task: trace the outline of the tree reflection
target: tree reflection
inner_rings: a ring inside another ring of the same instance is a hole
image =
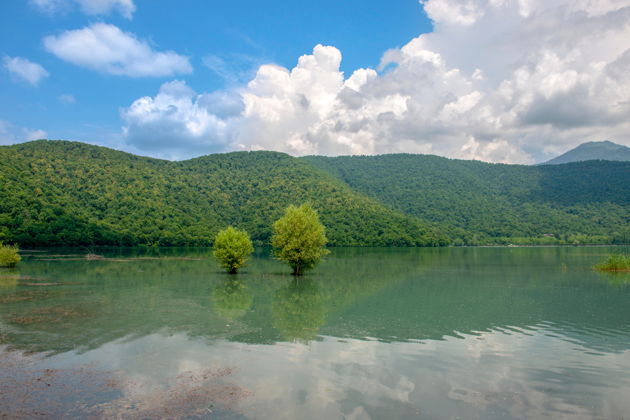
[[[238,279],[224,279],[212,292],[213,307],[216,314],[224,318],[233,320],[244,316],[251,307],[253,302],[253,296],[244,283]]]
[[[19,278],[19,274],[12,273],[6,273],[0,272],[0,287],[14,289],[16,286]]]
[[[610,273],[606,273],[600,274],[606,277],[608,283],[612,286],[620,286],[625,287],[630,286],[630,273],[624,272],[614,272]]]
[[[272,318],[273,326],[280,331],[284,339],[291,341],[303,342],[307,343],[315,338],[320,327],[324,324],[326,315],[326,305],[320,289],[317,283],[310,279],[301,278],[292,281],[286,286],[276,291],[272,305]]]

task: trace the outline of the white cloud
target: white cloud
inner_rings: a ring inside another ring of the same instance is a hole
[[[7,121],[0,120],[0,145],[8,145],[22,142],[47,138],[48,134],[44,130],[38,129],[32,129],[21,127],[17,127]]]
[[[79,5],[83,12],[89,15],[99,15],[108,14],[115,10],[119,12],[123,16],[128,19],[131,19],[135,10],[135,6],[133,0],[75,0]]]
[[[71,0],[30,0],[29,3],[39,10],[43,12],[51,14],[60,11],[67,9],[71,4]]]
[[[126,124],[124,131],[128,143],[139,150],[149,151],[154,155],[165,158],[180,158],[225,149],[229,144],[232,129],[230,120],[232,115],[240,115],[242,107],[239,96],[224,92],[216,92],[204,95],[198,95],[182,81],[173,81],[162,85],[159,92],[154,98],[144,97],[137,100],[128,108],[121,111],[121,115]]]
[[[471,0],[464,1],[458,0],[443,0],[437,1],[427,0],[421,1],[427,14],[433,21],[443,24],[471,25],[477,21],[477,19],[483,15],[483,11],[478,2]]]
[[[40,10],[49,13],[53,13],[70,10],[74,7],[78,7],[82,12],[88,15],[108,15],[115,11],[119,12],[122,16],[128,19],[132,18],[136,8],[133,0],[30,0],[30,3]]]
[[[219,76],[224,79],[230,81],[234,81],[236,77],[235,73],[223,59],[216,55],[210,54],[205,56],[202,61],[205,66],[214,72]]]
[[[267,61],[257,56],[239,53],[231,53],[223,56],[219,56],[214,54],[208,54],[202,58],[203,65],[209,69],[222,79],[227,86],[236,86],[241,85],[252,79],[259,67],[267,62]]]
[[[72,104],[76,103],[76,98],[71,94],[63,94],[57,97],[60,103],[65,104]]]
[[[560,0],[552,2],[540,0],[426,0],[421,3],[434,23],[434,31],[414,38],[402,47],[388,51],[383,56],[379,73],[371,69],[358,69],[347,77],[340,70],[341,52],[334,47],[317,45],[310,55],[301,56],[293,70],[274,65],[262,65],[248,85],[220,95],[213,94],[213,107],[220,109],[223,98],[229,103],[243,103],[243,109],[236,115],[237,106],[225,117],[202,105],[199,98],[209,96],[189,93],[186,107],[177,99],[161,93],[154,98],[141,98],[123,113],[128,129],[135,130],[127,141],[148,151],[157,126],[172,124],[174,117],[183,129],[179,137],[173,130],[173,139],[182,138],[180,156],[219,150],[270,149],[297,154],[367,154],[401,152],[432,153],[451,157],[522,163],[541,161],[585,141],[609,139],[630,145],[630,72],[630,0]],[[200,111],[207,122],[202,130],[193,130],[181,122],[199,118]],[[160,112],[139,106],[139,100],[153,105],[160,101]]]
[[[26,141],[45,139],[47,138],[47,134],[44,130],[38,129],[34,130],[25,130],[24,133]]]
[[[11,75],[27,82],[34,86],[38,85],[42,79],[49,76],[49,73],[39,64],[22,57],[12,57],[4,56],[3,61],[4,65],[10,73]]]
[[[0,145],[7,145],[15,143],[15,139],[13,134],[12,131],[11,125],[7,122],[2,120],[0,120]]]
[[[121,31],[117,26],[101,23],[96,23],[82,29],[66,31],[57,36],[48,36],[44,38],[44,45],[47,51],[68,62],[94,70],[109,74],[134,77],[150,76],[154,77],[171,76],[177,74],[187,74],[192,72],[192,67],[187,57],[169,51],[163,52],[155,51],[144,41],[140,40],[133,34]]]

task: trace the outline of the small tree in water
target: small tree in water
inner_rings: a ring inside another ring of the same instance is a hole
[[[21,258],[19,254],[19,249],[17,245],[12,246],[8,245],[3,245],[0,241],[0,267],[14,267],[20,262]]]
[[[237,273],[238,269],[243,266],[253,251],[253,246],[249,236],[246,232],[234,228],[230,226],[218,233],[215,239],[213,249],[213,254],[220,263],[222,267],[226,269],[228,273],[233,274]]]
[[[292,205],[287,208],[283,217],[276,221],[273,226],[272,246],[274,247],[274,253],[277,258],[288,263],[293,270],[293,275],[302,275],[305,270],[313,268],[318,261],[325,255],[330,252],[324,248],[327,241],[324,226],[320,223],[317,212],[307,203],[299,207]]]

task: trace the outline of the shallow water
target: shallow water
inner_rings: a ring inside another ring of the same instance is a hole
[[[342,249],[336,249],[312,272],[296,281],[286,267],[260,250],[243,272],[233,277],[221,272],[207,249],[113,250],[97,252],[106,258],[86,260],[80,251],[29,252],[17,269],[0,272],[0,417],[191,418],[223,418],[378,419],[385,418],[470,419],[617,419],[630,417],[630,274],[603,274],[590,269],[610,252],[630,252],[629,248],[559,248]]]

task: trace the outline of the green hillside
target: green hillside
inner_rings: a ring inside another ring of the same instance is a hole
[[[0,240],[19,243],[24,246],[77,245],[209,245],[219,229],[231,224],[247,230],[260,245],[268,243],[272,222],[278,218],[287,205],[310,201],[319,212],[331,245],[371,245],[432,246],[448,243],[447,238],[429,224],[391,209],[353,190],[341,181],[301,160],[276,152],[243,152],[211,155],[182,162],[174,162],[142,157],[101,147],[66,141],[37,141],[17,145],[0,147]]]
[[[287,205],[309,201],[318,209],[332,245],[375,246],[431,246],[449,244],[497,244],[630,243],[630,162],[591,161],[558,165],[533,166],[490,164],[477,161],[463,161],[423,155],[400,155],[296,158],[277,152],[240,152],[210,155],[181,162],[173,162],[143,157],[82,143],[62,141],[38,141],[0,148],[0,241],[16,242],[24,246],[79,245],[210,245],[217,231],[230,224],[247,230],[258,244],[268,244],[271,226]]]
[[[492,243],[630,243],[630,162],[591,161],[561,165],[535,166],[492,164],[476,161],[452,160],[435,156],[399,154],[378,156],[308,157],[302,159],[329,172],[356,190],[407,214],[443,225],[457,243],[477,244]]]

